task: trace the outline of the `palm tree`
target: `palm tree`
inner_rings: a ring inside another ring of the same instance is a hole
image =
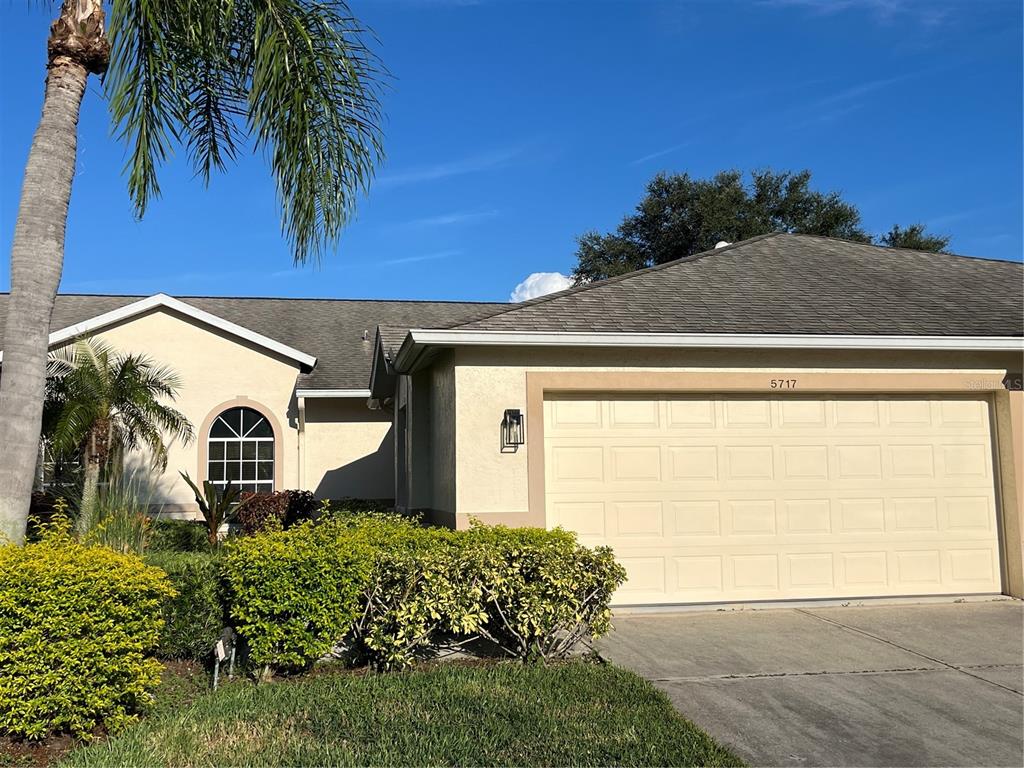
[[[284,232],[297,263],[318,259],[336,241],[381,158],[379,84],[384,76],[374,54],[364,42],[365,32],[342,0],[109,0],[111,16],[107,31],[102,0],[64,0],[48,39],[48,65],[42,114],[29,152],[11,252],[11,281],[0,383],[0,535],[23,541],[42,414],[49,328],[62,270],[66,219],[76,161],[77,121],[89,74],[101,75],[113,122],[127,149],[127,186],[139,217],[159,191],[156,170],[176,144],[183,145],[199,176],[208,181],[212,171],[223,169],[247,143],[265,154],[277,186]]]
[[[174,400],[181,385],[177,374],[169,368],[158,365],[146,356],[116,353],[106,342],[85,337],[52,353],[49,362],[47,410],[54,413],[52,433],[48,436],[55,452],[64,456],[79,451],[85,468],[80,515],[87,520],[96,501],[98,484],[102,476],[120,468],[128,452],[141,449],[148,451],[152,468],[163,472],[167,462],[166,436],[188,443],[194,438],[192,425],[184,415],[164,402]]]

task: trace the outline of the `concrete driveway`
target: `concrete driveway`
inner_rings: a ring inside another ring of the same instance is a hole
[[[616,630],[600,644],[602,656],[649,679],[670,697],[680,711],[755,766],[1024,766],[1024,674],[1022,670],[1024,613],[1021,601],[786,609],[622,615],[615,619]]]

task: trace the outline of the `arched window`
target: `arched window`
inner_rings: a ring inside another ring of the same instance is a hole
[[[225,486],[229,481],[241,491],[270,492],[274,491],[274,434],[272,426],[264,416],[254,409],[243,407],[235,407],[221,413],[213,422],[208,437],[208,459],[207,478],[216,485]]]

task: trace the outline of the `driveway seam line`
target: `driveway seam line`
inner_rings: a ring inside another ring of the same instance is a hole
[[[793,672],[730,674],[699,676],[666,677],[648,678],[654,682],[692,682],[732,680],[766,679],[809,676],[832,676],[855,675],[896,674],[920,672],[946,672],[945,668],[931,667],[920,667],[868,670],[856,670]]]
[[[823,622],[828,623],[851,632],[857,633],[919,657],[942,665],[947,668],[1006,691],[1016,696],[1024,696],[1021,692],[971,673],[965,669],[904,646],[900,644],[862,629],[845,624],[839,621],[821,616],[799,608],[795,608],[792,610]]]

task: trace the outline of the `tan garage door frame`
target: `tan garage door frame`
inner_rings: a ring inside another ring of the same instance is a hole
[[[1006,370],[980,370],[949,372],[809,371],[789,370],[784,373],[765,371],[527,371],[526,378],[527,401],[529,512],[525,525],[546,526],[544,426],[544,400],[550,394],[598,392],[632,393],[660,393],[769,394],[775,396],[817,394],[849,394],[968,393],[976,395],[989,393],[996,483],[995,495],[1004,589],[1007,594],[1024,598],[1024,497],[1019,486],[1024,475],[1024,391],[1007,391]]]

